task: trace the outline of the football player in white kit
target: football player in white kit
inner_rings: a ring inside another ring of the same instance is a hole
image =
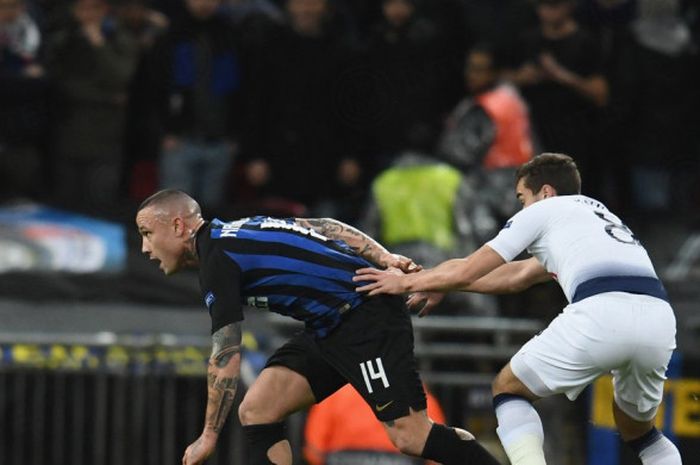
[[[644,465],[677,465],[683,463],[675,445],[653,426],[662,395],[666,369],[675,346],[676,321],[665,290],[658,278],[646,251],[631,231],[600,202],[580,194],[580,175],[572,157],[545,152],[519,167],[516,177],[516,194],[524,208],[508,221],[496,237],[466,258],[449,260],[432,269],[405,275],[397,270],[360,269],[355,280],[373,282],[357,289],[373,295],[380,293],[398,294],[411,293],[408,303],[413,307],[425,304],[420,315],[426,314],[439,300],[442,292],[457,290],[496,294],[518,292],[538,283],[556,279],[570,302],[542,333],[534,337],[519,350],[497,376],[492,385],[498,426],[497,433],[512,465],[545,465],[542,423],[531,402],[560,392],[573,400],[600,375],[612,372],[614,388],[613,414],[622,438],[638,455]],[[528,259],[513,261],[525,249],[533,256]]]

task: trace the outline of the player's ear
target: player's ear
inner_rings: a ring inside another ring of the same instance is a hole
[[[185,232],[185,224],[182,218],[178,216],[175,216],[172,220],[172,227],[176,237],[181,237]]]
[[[556,189],[552,186],[548,184],[544,184],[541,189],[542,194],[543,198],[547,198],[556,196],[557,194]]]

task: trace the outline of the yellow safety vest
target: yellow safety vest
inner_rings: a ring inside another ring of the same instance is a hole
[[[455,246],[454,207],[462,176],[460,172],[448,165],[436,163],[428,165],[402,166],[391,168],[380,174],[373,184],[373,193],[379,209],[382,241],[389,245],[418,241],[430,243],[443,250],[450,250]]]

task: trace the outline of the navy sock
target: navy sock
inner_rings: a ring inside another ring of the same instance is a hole
[[[269,449],[275,444],[286,439],[286,429],[284,421],[279,423],[248,425],[241,427],[248,440],[249,465],[275,465],[269,459],[267,454]]]
[[[424,458],[438,462],[444,465],[499,465],[499,462],[475,440],[463,440],[453,429],[440,424],[435,423],[432,427],[421,455]]]
[[[642,452],[641,451],[661,437],[661,433],[654,427],[653,428],[640,437],[625,443],[638,455]]]
[[[528,399],[522,396],[514,394],[502,393],[494,396],[492,401],[494,410],[501,404],[510,400],[522,400],[532,403]]]

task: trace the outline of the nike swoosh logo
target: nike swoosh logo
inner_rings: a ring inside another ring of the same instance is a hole
[[[375,407],[376,411],[380,412],[382,411],[392,404],[394,401],[392,400],[385,404],[380,406],[379,404],[375,405]]]

